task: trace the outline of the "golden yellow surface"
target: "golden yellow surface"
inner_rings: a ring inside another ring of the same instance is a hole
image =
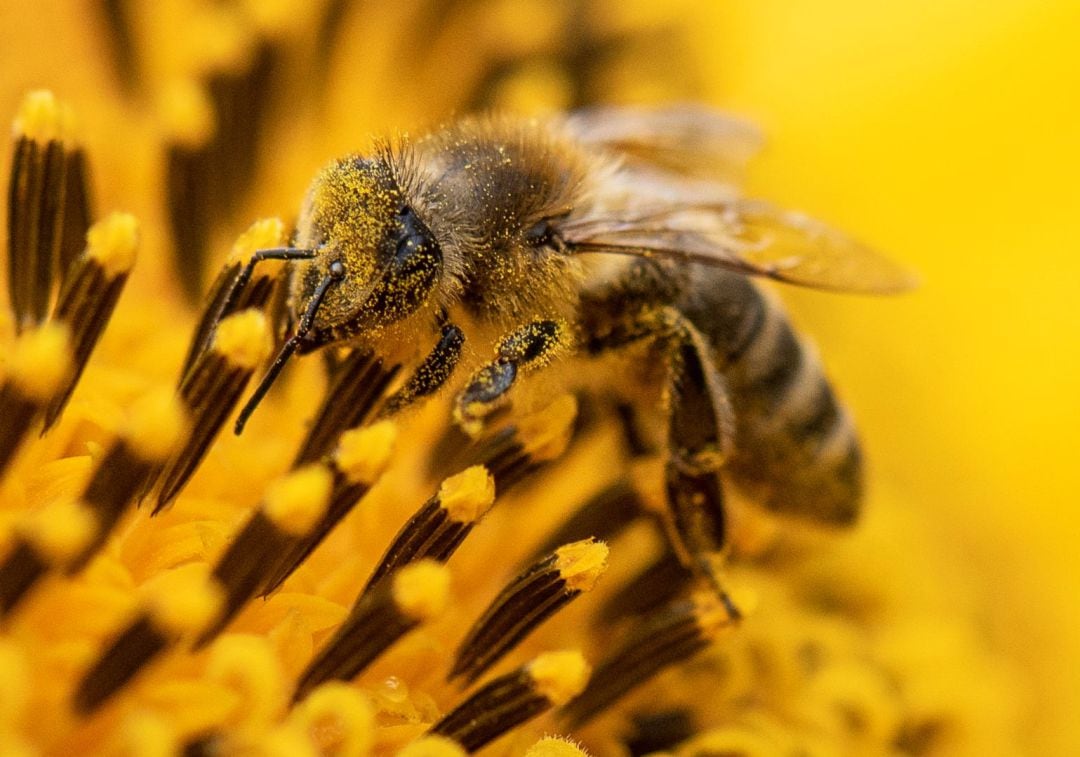
[[[943,581],[967,580],[978,586],[987,608],[982,630],[1007,647],[1030,674],[1031,711],[1046,754],[1070,751],[1080,738],[1074,716],[1080,690],[1080,552],[1074,547],[1080,524],[1075,498],[1080,485],[1073,438],[1080,418],[1080,313],[1074,292],[1080,269],[1075,223],[1080,216],[1080,98],[1080,5],[1070,0],[965,0],[869,3],[852,0],[750,0],[710,4],[698,29],[713,100],[758,122],[768,135],[768,148],[751,167],[751,188],[846,228],[915,268],[923,281],[916,293],[888,301],[791,293],[801,323],[816,336],[827,364],[861,422],[873,472],[871,507],[906,507],[933,524],[927,550],[944,551],[953,558]]]
[[[1074,431],[1080,421],[1080,313],[1073,290],[1080,280],[1076,227],[1080,206],[1080,5],[1072,0],[918,0],[888,3],[853,0],[729,0],[597,4],[613,28],[647,28],[676,22],[688,35],[701,97],[760,124],[768,145],[750,169],[750,191],[833,222],[916,269],[923,283],[913,294],[880,300],[783,289],[799,324],[818,341],[825,364],[859,421],[870,464],[868,512],[854,535],[824,543],[821,560],[793,570],[790,583],[830,582],[840,595],[889,598],[871,640],[822,618],[808,622],[776,576],[741,575],[761,607],[726,640],[738,651],[745,636],[767,652],[795,648],[806,637],[828,650],[857,651],[900,671],[907,704],[916,712],[944,709],[974,731],[957,735],[970,753],[1069,754],[1080,739],[1075,713],[1080,689],[1080,561]],[[82,581],[36,598],[0,648],[0,671],[11,699],[0,696],[0,727],[25,716],[25,703],[55,716],[29,722],[27,740],[63,751],[73,740],[166,754],[175,729],[263,721],[313,650],[339,623],[362,578],[417,497],[357,513],[270,601],[253,603],[214,648],[216,679],[195,686],[188,661],[171,660],[135,692],[148,709],[109,715],[79,733],[64,710],[72,681],[128,616],[136,589],[168,568],[216,555],[291,456],[303,418],[262,409],[245,439],[222,438],[173,511],[152,522],[133,519]],[[26,92],[48,86],[76,112],[75,132],[90,156],[99,215],[123,207],[140,221],[140,256],[120,305],[61,427],[32,448],[1,486],[5,526],[33,499],[56,500],[76,488],[132,398],[173,377],[195,314],[184,306],[169,260],[160,136],[177,132],[197,144],[214,128],[188,78],[237,55],[242,29],[208,21],[210,2],[171,0],[140,21],[152,97],[136,103],[121,97],[93,0],[0,1],[0,117],[13,118]],[[437,39],[414,39],[400,23],[398,3],[373,3],[345,32],[363,37],[348,65],[336,65],[324,109],[305,108],[304,81],[290,81],[297,111],[271,125],[273,150],[241,223],[220,232],[219,261],[238,232],[261,214],[291,218],[314,171],[332,157],[369,147],[369,134],[408,130],[446,118],[482,65],[478,50],[528,51],[556,33],[547,2],[491,2],[459,18]],[[453,695],[399,683],[327,690],[281,721],[281,744],[299,743],[317,720],[329,745],[343,732],[358,755],[370,748],[371,708],[415,724],[452,705]],[[799,692],[793,669],[772,670],[766,705],[791,709],[824,734],[842,731],[837,705],[861,719],[866,744],[890,733],[900,715],[885,683],[848,659]],[[460,632],[474,618],[455,601],[482,606],[500,585],[491,557],[519,532],[498,510],[454,565],[455,596],[445,624]],[[566,103],[566,72],[539,64],[500,90],[500,102],[528,110]],[[409,640],[366,681],[390,675],[427,684],[447,653],[444,637]],[[703,744],[775,749],[788,724],[760,716],[702,736]],[[686,94],[615,68],[605,78],[606,96],[614,101],[666,100]],[[701,667],[662,678],[657,687],[709,712],[710,689],[693,687],[711,671]],[[300,42],[310,38],[310,2],[281,25],[283,2],[252,4],[268,11],[259,21]],[[312,360],[281,391],[276,407],[311,409]],[[738,654],[717,703],[755,675]],[[380,745],[403,744],[421,732],[413,725],[381,729]],[[613,544],[613,564],[598,590],[615,587],[631,574]],[[584,647],[590,642],[577,605],[559,618]],[[418,491],[417,477],[397,467],[386,486]],[[526,497],[541,531],[556,522]],[[472,599],[458,574],[487,580]],[[540,734],[519,736],[505,753],[523,752]],[[424,46],[423,70],[401,55]],[[567,478],[596,469],[588,460],[568,469]],[[249,660],[248,679],[225,663]],[[605,744],[602,722],[588,734]],[[281,417],[297,421],[279,437]]]

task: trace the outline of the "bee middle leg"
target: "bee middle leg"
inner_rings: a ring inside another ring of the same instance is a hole
[[[724,500],[720,471],[729,451],[733,428],[733,417],[724,381],[716,367],[711,348],[695,326],[676,310],[665,307],[658,318],[659,340],[664,357],[667,404],[667,458],[665,462],[665,486],[675,537],[674,548],[681,561],[690,568],[700,570],[711,556],[723,551],[726,543]]]
[[[475,435],[482,430],[485,418],[498,406],[514,384],[519,374],[548,363],[566,340],[568,329],[564,321],[557,319],[542,319],[527,323],[501,339],[497,345],[495,359],[475,372],[456,399],[454,406],[454,419],[469,435]]]
[[[611,349],[619,350],[634,342],[650,341],[663,365],[667,433],[665,441],[664,482],[668,513],[665,524],[671,546],[679,562],[715,589],[733,617],[739,616],[717,578],[717,566],[725,551],[727,541],[724,492],[720,472],[730,451],[734,428],[734,418],[726,386],[709,343],[689,319],[674,307],[659,307],[637,317],[631,329],[620,333],[607,345],[602,338],[591,343],[589,350],[595,354]]]

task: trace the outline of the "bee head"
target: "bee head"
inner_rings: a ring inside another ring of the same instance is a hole
[[[320,172],[309,189],[301,215],[297,244],[316,251],[314,259],[297,264],[291,293],[294,312],[302,312],[323,281],[337,271],[342,275],[326,290],[302,349],[313,349],[321,345],[371,331],[406,318],[426,303],[442,271],[442,253],[435,237],[408,202],[390,161],[384,158],[367,159],[351,156],[336,161]]]

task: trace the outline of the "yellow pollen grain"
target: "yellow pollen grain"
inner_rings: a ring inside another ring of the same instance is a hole
[[[161,461],[167,458],[185,436],[188,428],[188,421],[184,407],[171,388],[161,387],[147,393],[134,402],[122,433],[132,451],[143,460],[149,462]]]
[[[320,686],[310,693],[301,703],[294,707],[289,716],[289,723],[306,732],[322,753],[336,755],[340,757],[365,757],[370,754],[374,745],[376,727],[375,710],[369,698],[364,693],[345,683],[338,681],[331,681]]]
[[[254,369],[266,359],[271,349],[269,328],[264,314],[259,310],[251,308],[229,316],[221,321],[217,328],[214,340],[213,349],[234,364],[243,368]]]
[[[87,256],[102,267],[107,277],[111,278],[130,271],[135,262],[139,231],[137,219],[130,213],[115,212],[91,226],[87,233]]]
[[[444,611],[449,598],[450,573],[447,567],[433,560],[425,559],[402,567],[394,576],[392,586],[393,601],[401,613],[415,620],[422,622],[432,619]]]
[[[217,640],[212,647],[206,670],[206,676],[211,680],[221,683],[237,693],[239,706],[232,716],[232,722],[246,726],[265,728],[278,715],[286,701],[285,680],[276,654],[269,640],[263,637],[245,634],[228,634]]]
[[[543,409],[522,419],[519,424],[519,433],[524,447],[534,461],[543,461],[555,459],[563,453],[568,445],[574,421],[577,414],[577,400],[573,395],[567,394],[561,396]]]
[[[466,751],[456,742],[448,738],[438,735],[428,735],[409,744],[396,753],[396,757],[465,757]]]
[[[274,248],[283,246],[286,241],[284,223],[278,218],[258,219],[238,237],[230,251],[229,262],[247,263],[253,254],[259,250]]]
[[[348,430],[341,435],[334,457],[335,467],[342,472],[351,483],[371,485],[382,475],[391,460],[398,435],[397,425],[393,421],[385,420],[364,428]]]
[[[588,757],[588,753],[572,741],[557,737],[545,737],[537,742],[526,751],[524,757]]]
[[[70,335],[66,326],[56,322],[47,322],[39,327],[23,334],[14,345],[8,360],[8,377],[25,397],[42,402],[48,400],[59,388],[68,375],[71,368]]]
[[[441,485],[438,494],[441,506],[452,520],[461,523],[471,523],[479,519],[491,508],[495,498],[495,482],[488,470],[483,465],[476,465],[444,480]]]
[[[208,95],[200,84],[190,79],[179,79],[165,85],[157,99],[157,109],[170,140],[191,149],[201,147],[211,140],[216,130],[216,119],[213,107]]]
[[[141,591],[146,609],[161,630],[178,634],[187,634],[202,630],[217,616],[222,607],[224,598],[221,590],[209,575],[210,567],[207,563],[191,563],[155,575],[142,586]]]
[[[96,517],[93,512],[77,501],[61,500],[31,513],[22,523],[20,530],[24,537],[45,557],[54,565],[61,566],[74,558],[84,550],[95,534],[98,526]]]
[[[41,143],[63,138],[66,119],[63,107],[50,90],[36,90],[27,94],[22,101],[13,124],[13,133],[16,138],[23,137]]]
[[[312,464],[290,473],[271,484],[264,496],[262,511],[278,528],[286,533],[299,536],[309,532],[325,513],[332,487],[332,475],[323,464]]]
[[[566,545],[556,550],[556,567],[567,588],[572,591],[590,591],[600,576],[606,571],[609,548],[604,542],[588,539]]]
[[[565,650],[540,654],[528,666],[528,670],[537,691],[555,706],[560,706],[568,702],[583,691],[592,671],[579,650]]]

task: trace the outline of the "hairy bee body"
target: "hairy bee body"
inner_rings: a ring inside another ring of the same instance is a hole
[[[895,292],[911,285],[906,273],[856,242],[803,216],[740,197],[735,181],[758,139],[745,125],[704,109],[680,107],[655,111],[603,110],[532,121],[498,117],[463,119],[416,141],[383,144],[370,156],[346,156],[317,175],[303,204],[295,247],[266,253],[291,260],[291,309],[298,326],[241,417],[238,430],[291,354],[331,345],[355,346],[417,366],[412,377],[385,405],[394,412],[449,385],[456,365],[473,363],[474,371],[459,388],[453,417],[469,433],[478,433],[490,411],[505,404],[519,377],[563,356],[601,364],[603,356],[642,344],[642,369],[578,388],[626,395],[639,413],[664,417],[665,475],[675,549],[689,565],[722,548],[725,540],[721,470],[771,510],[835,524],[848,524],[857,516],[861,485],[860,453],[853,426],[826,379],[815,355],[795,333],[777,300],[746,277],[757,276],[820,288],[870,292]],[[660,382],[650,407],[644,407],[634,382]]]

